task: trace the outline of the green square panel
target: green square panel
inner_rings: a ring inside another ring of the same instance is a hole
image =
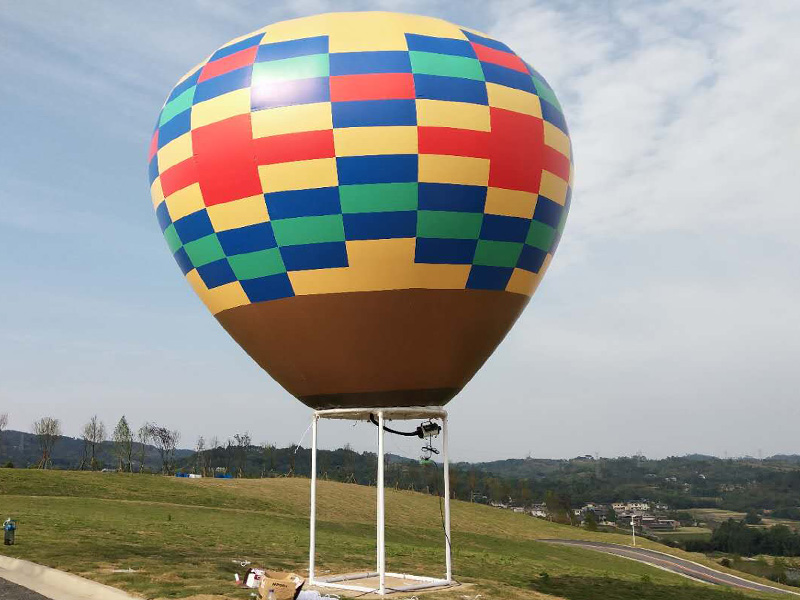
[[[548,102],[558,109],[561,112],[563,112],[561,106],[552,89],[545,83],[537,77],[533,77],[534,86],[539,97]]]
[[[418,206],[418,183],[380,183],[378,184],[344,185],[339,187],[340,200],[343,213],[395,212],[416,210]]]
[[[484,81],[485,77],[480,62],[476,59],[467,57],[417,51],[409,51],[412,68],[412,72],[416,74],[423,74],[462,78]]]
[[[525,242],[529,245],[542,250],[546,252],[550,250],[556,233],[555,229],[541,222],[533,220],[531,223]]]
[[[174,224],[171,224],[164,230],[163,234],[166,240],[171,252],[174,253],[183,245],[176,231]]]
[[[419,211],[417,223],[417,237],[457,239],[479,239],[483,218],[483,213],[440,211]]]
[[[485,266],[506,267],[515,267],[522,250],[523,244],[518,242],[479,240],[477,246],[473,264]]]
[[[255,252],[247,253],[229,257],[228,261],[234,273],[239,280],[247,280],[276,274],[286,272],[284,264],[278,248],[272,248]]]
[[[206,236],[185,244],[184,247],[190,260],[195,268],[200,267],[207,264],[226,257],[218,239],[214,233]]]
[[[165,105],[161,113],[159,121],[159,126],[160,126],[172,119],[176,115],[188,109],[192,106],[196,86],[192,86]]]
[[[253,65],[252,80],[252,88],[264,83],[328,77],[330,71],[328,54],[317,54],[256,63]]]
[[[287,246],[328,242],[345,241],[345,236],[342,215],[323,215],[275,220],[271,221],[273,230],[278,246]]]

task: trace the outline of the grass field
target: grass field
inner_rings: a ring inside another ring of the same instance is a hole
[[[674,531],[668,532],[658,532],[658,537],[662,540],[682,541],[693,540],[700,540],[705,541],[710,539],[713,531],[709,528],[701,527],[682,527]]]
[[[233,588],[234,560],[248,560],[268,568],[303,572],[307,564],[309,485],[308,479],[220,480],[194,480],[145,475],[0,469],[0,514],[20,520],[16,546],[0,546],[4,553],[68,571],[150,598],[248,598],[248,591]],[[454,502],[452,512],[455,577],[473,586],[425,595],[432,600],[440,598],[529,599],[560,598],[571,600],[727,600],[734,598],[776,598],[780,596],[740,593],[696,583],[635,562],[582,549],[547,545],[536,540],[547,538],[597,539],[627,544],[627,535],[595,534],[514,513],[463,502]],[[318,569],[342,572],[371,568],[374,562],[375,488],[321,481],[318,502]],[[443,549],[440,508],[437,498],[412,492],[387,490],[387,563],[391,569],[438,576],[443,575]],[[133,569],[135,573],[113,573],[116,569]],[[697,559],[696,555],[668,551]],[[668,550],[649,541],[651,547]]]
[[[745,518],[745,513],[718,509],[689,509],[689,512],[699,521],[715,526],[728,520],[728,519],[741,520]],[[787,519],[777,519],[768,517],[764,517],[760,526],[767,527],[781,524],[789,527],[795,530],[800,530],[800,522]]]

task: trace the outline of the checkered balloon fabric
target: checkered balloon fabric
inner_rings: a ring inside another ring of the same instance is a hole
[[[559,101],[543,77],[502,42],[438,19],[388,13],[338,13],[276,23],[224,45],[186,75],[172,90],[159,116],[149,152],[151,191],[157,217],[174,258],[200,297],[214,314],[239,306],[295,296],[405,289],[493,290],[531,296],[559,243],[570,203],[572,174],[571,144]]]

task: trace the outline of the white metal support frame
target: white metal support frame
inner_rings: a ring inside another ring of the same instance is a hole
[[[312,414],[312,449],[310,514],[309,585],[384,595],[392,592],[409,591],[452,585],[451,535],[450,530],[450,502],[447,412],[439,407],[407,407],[403,408],[370,408],[318,410]],[[316,541],[316,511],[318,424],[320,419],[369,420],[370,415],[377,415],[378,422],[377,511],[376,544],[376,571],[372,571],[328,576],[317,578],[315,571]],[[444,503],[445,571],[445,578],[438,578],[390,572],[386,572],[385,547],[385,494],[384,467],[385,463],[384,426],[388,420],[410,420],[419,418],[442,420],[442,443]],[[345,582],[375,578],[379,579],[377,587]],[[409,582],[387,588],[387,577]]]

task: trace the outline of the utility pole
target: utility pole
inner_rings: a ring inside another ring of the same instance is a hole
[[[636,547],[635,523],[635,514],[631,514],[631,521],[632,539],[633,547]]]

